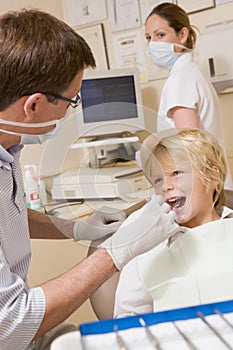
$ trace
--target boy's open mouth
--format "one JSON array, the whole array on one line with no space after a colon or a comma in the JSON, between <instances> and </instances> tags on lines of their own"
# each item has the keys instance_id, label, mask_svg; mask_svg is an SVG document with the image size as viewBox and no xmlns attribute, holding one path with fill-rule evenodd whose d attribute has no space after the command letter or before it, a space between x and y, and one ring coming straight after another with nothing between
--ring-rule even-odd
<instances>
[{"instance_id":1,"label":"boy's open mouth","mask_svg":"<svg viewBox=\"0 0 233 350\"><path fill-rule=\"evenodd\" d=\"M176 197L166 200L167 204L169 204L173 210L183 207L185 203L186 199L186 197L184 196L179 196L181 197Z\"/></svg>"}]
</instances>

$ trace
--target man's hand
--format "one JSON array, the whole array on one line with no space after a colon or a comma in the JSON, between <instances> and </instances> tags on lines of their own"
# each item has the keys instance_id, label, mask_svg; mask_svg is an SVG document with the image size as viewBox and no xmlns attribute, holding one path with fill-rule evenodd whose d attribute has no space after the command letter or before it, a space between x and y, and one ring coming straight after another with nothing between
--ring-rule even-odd
<instances>
[{"instance_id":1,"label":"man's hand","mask_svg":"<svg viewBox=\"0 0 233 350\"><path fill-rule=\"evenodd\" d=\"M86 221L78 220L74 225L73 230L74 240L78 241L81 240L92 240L90 241L98 240L106 236L115 232L120 226L125 219L126 215L124 211L119 209L112 208L107 206L103 206L97 211L89 217Z\"/></svg>"},{"instance_id":2,"label":"man's hand","mask_svg":"<svg viewBox=\"0 0 233 350\"><path fill-rule=\"evenodd\" d=\"M153 195L150 201L141 209L133 214L124 223L115 234L103 242L100 246L101 248L105 248L112 258L115 265L120 270L132 259L136 256L144 253L150 250L179 231L185 230L179 226L175 221L175 216L174 212L170 210L170 206L166 204L161 196Z\"/></svg>"}]
</instances>

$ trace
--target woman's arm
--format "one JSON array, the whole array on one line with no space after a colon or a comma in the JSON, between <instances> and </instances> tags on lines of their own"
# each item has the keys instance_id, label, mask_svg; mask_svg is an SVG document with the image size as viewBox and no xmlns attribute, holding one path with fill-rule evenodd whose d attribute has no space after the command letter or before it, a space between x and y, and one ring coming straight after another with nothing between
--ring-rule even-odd
<instances>
[{"instance_id":1,"label":"woman's arm","mask_svg":"<svg viewBox=\"0 0 233 350\"><path fill-rule=\"evenodd\" d=\"M173 108L169 111L168 116L174 120L175 125L176 129L187 128L200 128L199 118L198 117L197 111L198 110L189 108L181 107L178 106Z\"/></svg>"}]
</instances>

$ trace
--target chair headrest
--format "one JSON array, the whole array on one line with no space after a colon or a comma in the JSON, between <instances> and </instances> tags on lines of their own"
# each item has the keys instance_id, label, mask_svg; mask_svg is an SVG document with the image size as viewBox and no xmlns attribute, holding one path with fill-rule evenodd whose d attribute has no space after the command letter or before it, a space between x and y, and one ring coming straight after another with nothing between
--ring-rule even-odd
<instances>
[{"instance_id":1,"label":"chair headrest","mask_svg":"<svg viewBox=\"0 0 233 350\"><path fill-rule=\"evenodd\" d=\"M232 209L233 209L233 190L225 190L225 192L227 200L227 206Z\"/></svg>"}]
</instances>

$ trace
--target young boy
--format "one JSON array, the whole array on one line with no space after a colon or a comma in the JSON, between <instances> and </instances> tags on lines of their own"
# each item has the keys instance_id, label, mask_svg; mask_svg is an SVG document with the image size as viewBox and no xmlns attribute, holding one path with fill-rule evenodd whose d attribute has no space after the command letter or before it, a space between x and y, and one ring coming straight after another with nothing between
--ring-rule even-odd
<instances>
[{"instance_id":1,"label":"young boy","mask_svg":"<svg viewBox=\"0 0 233 350\"><path fill-rule=\"evenodd\" d=\"M145 174L154 187L156 193L162 196L176 216L176 220L181 226L186 228L185 232L173 235L166 243L161 244L152 250L132 260L122 271L116 294L114 315L119 316L171 309L223 300L232 299L233 291L233 211L224 206L225 200L223 187L226 175L226 164L222 150L215 138L205 131L198 129L183 129L179 131L173 129L149 136L144 142L141 148L141 159ZM128 220L132 223L138 212L133 214L123 225L127 225Z\"/></svg>"}]
</instances>

